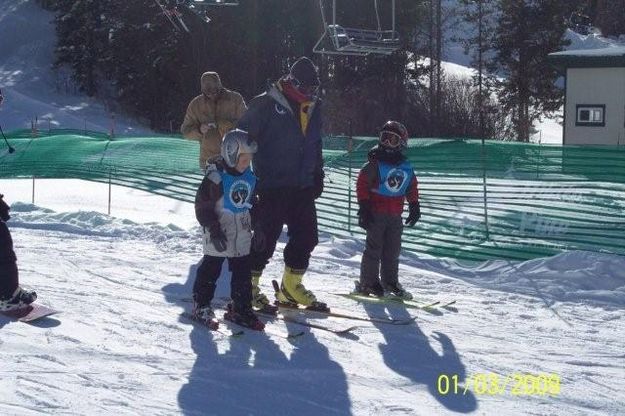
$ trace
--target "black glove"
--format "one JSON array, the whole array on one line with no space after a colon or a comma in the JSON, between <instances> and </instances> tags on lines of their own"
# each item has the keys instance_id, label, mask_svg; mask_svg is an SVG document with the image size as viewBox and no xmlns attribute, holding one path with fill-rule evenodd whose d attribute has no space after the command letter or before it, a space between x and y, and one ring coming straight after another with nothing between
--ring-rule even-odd
<instances>
[{"instance_id":1,"label":"black glove","mask_svg":"<svg viewBox=\"0 0 625 416\"><path fill-rule=\"evenodd\" d=\"M367 230L369 226L373 221L373 215L371 211L370 203L367 201L359 201L358 220L358 225L365 230Z\"/></svg>"},{"instance_id":2,"label":"black glove","mask_svg":"<svg viewBox=\"0 0 625 416\"><path fill-rule=\"evenodd\" d=\"M227 237L218 225L216 226L210 227L209 233L210 235L210 240L212 244L218 252L222 252L226 251L227 247Z\"/></svg>"},{"instance_id":3,"label":"black glove","mask_svg":"<svg viewBox=\"0 0 625 416\"><path fill-rule=\"evenodd\" d=\"M409 205L409 215L405 222L406 226L412 227L416 224L419 219L421 215L420 210L420 205L418 201L417 202L411 203Z\"/></svg>"},{"instance_id":4,"label":"black glove","mask_svg":"<svg viewBox=\"0 0 625 416\"><path fill-rule=\"evenodd\" d=\"M266 237L263 231L256 229L253 234L252 243L252 247L255 252L263 252L265 248L266 244Z\"/></svg>"},{"instance_id":5,"label":"black glove","mask_svg":"<svg viewBox=\"0 0 625 416\"><path fill-rule=\"evenodd\" d=\"M324 179L325 175L323 171L319 172L321 173L316 174L314 178L313 189L313 199L318 199L321 195L324 189Z\"/></svg>"},{"instance_id":6,"label":"black glove","mask_svg":"<svg viewBox=\"0 0 625 416\"><path fill-rule=\"evenodd\" d=\"M10 215L9 214L10 208L3 199L4 195L0 194L0 218L1 220L6 222L10 219Z\"/></svg>"}]
</instances>

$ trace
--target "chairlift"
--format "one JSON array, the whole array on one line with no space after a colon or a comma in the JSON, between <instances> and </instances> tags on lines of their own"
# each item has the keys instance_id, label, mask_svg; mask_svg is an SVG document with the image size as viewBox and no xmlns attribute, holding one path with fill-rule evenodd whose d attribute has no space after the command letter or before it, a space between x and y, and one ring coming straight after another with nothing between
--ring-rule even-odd
<instances>
[{"instance_id":1,"label":"chairlift","mask_svg":"<svg viewBox=\"0 0 625 416\"><path fill-rule=\"evenodd\" d=\"M325 9L323 4L324 0L320 0L320 9L324 28L324 32L313 48L313 53L327 54L365 56L371 54L388 55L399 49L400 45L399 33L395 30L395 0L392 0L392 24L391 29L383 30L382 28L377 0L373 0L376 15L377 25L377 30L357 28L347 28L336 23L336 0L332 0L332 19L331 23L327 21Z\"/></svg>"}]
</instances>

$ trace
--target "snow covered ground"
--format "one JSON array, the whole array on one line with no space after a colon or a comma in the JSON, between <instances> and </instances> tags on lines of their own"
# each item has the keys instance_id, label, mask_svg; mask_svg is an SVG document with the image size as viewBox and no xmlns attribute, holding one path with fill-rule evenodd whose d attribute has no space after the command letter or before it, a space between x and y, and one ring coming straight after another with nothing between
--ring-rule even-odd
<instances>
[{"instance_id":1,"label":"snow covered ground","mask_svg":"<svg viewBox=\"0 0 625 416\"><path fill-rule=\"evenodd\" d=\"M149 134L150 130L138 122L118 114L113 115L107 104L79 93L70 78L68 71L54 71L52 68L56 38L53 13L43 10L32 0L1 0L0 5L0 88L5 98L4 103L0 107L0 124L5 132L17 129L30 128L35 119L39 128L45 131L49 128L80 129L103 132L109 132L113 126L116 134Z\"/></svg>"},{"instance_id":2,"label":"snow covered ground","mask_svg":"<svg viewBox=\"0 0 625 416\"><path fill-rule=\"evenodd\" d=\"M10 226L15 242L23 285L37 289L41 303L60 309L62 313L31 325L0 319L0 415L58 414L63 415L123 415L356 414L439 415L443 414L556 415L620 415L625 407L625 364L623 312L625 308L625 260L621 257L576 251L520 263L496 261L472 265L405 254L401 259L401 282L421 299L458 299L457 307L432 313L390 305L361 304L332 294L349 291L358 273L363 241L322 235L305 282L329 305L362 315L417 316L416 324L402 327L329 318L313 321L337 328L361 324L350 339L288 323L269 323L266 334L249 332L237 339L193 325L180 317L190 293L195 271L201 255L200 236L191 205L115 185L112 190L111 216L107 216L108 186L75 180L36 180L35 205L31 204L31 180L0 180L0 190L13 205ZM0 111L0 122L5 131L28 127L36 116L41 126L109 131L111 120L105 105L75 93L64 77L50 70L54 37L51 13L39 9L32 0L2 0L0 8L0 86L6 99ZM517 395L515 374L556 374L561 380L559 395ZM261 285L270 294L270 279L281 276L284 235ZM150 133L139 123L115 117L118 133ZM499 389L485 392L480 374L499 374ZM286 330L305 330L305 336L289 341L277 335ZM447 395L438 391L439 376L446 375L452 384ZM224 270L217 296L228 295L228 275ZM453 395L455 374L459 393Z\"/></svg>"},{"instance_id":3,"label":"snow covered ground","mask_svg":"<svg viewBox=\"0 0 625 416\"><path fill-rule=\"evenodd\" d=\"M100 185L77 181L51 182L40 188L55 188L55 193L37 195L33 206L23 180L2 180L0 188L13 205L10 227L15 241L23 285L37 289L41 303L58 308L62 313L32 325L0 319L0 415L66 414L171 415L299 414L414 415L474 414L493 415L620 415L625 407L625 364L623 312L625 305L625 258L577 251L521 263L494 261L472 265L437 259L423 259L407 254L401 257L401 281L421 299L458 299L457 308L429 313L396 305L359 304L332 294L349 291L358 273L363 241L322 235L306 279L307 285L332 306L365 316L417 317L416 323L404 327L328 318L313 321L337 328L360 324L350 339L293 324L269 323L265 334L248 331L240 339L208 331L181 318L201 254L199 228L192 224L192 207L136 191L114 190L113 219L101 213L106 196ZM515 374L556 374L561 380L559 395L516 395ZM284 236L261 284L270 294L270 278L280 277ZM478 374L499 374L499 389L488 393ZM452 384L447 395L438 391L439 376L447 374ZM278 335L285 331L304 330L304 336L288 341ZM223 271L217 296L228 296L227 273ZM459 381L458 394L452 394L454 374ZM71 196L75 192L88 196L82 201ZM51 205L67 212L51 211Z\"/></svg>"}]
</instances>

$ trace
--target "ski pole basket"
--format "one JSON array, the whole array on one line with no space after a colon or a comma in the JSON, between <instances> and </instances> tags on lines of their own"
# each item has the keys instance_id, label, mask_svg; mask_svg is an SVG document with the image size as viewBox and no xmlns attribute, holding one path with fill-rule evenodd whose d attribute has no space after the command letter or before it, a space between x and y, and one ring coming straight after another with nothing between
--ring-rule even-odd
<instances>
[{"instance_id":1,"label":"ski pole basket","mask_svg":"<svg viewBox=\"0 0 625 416\"><path fill-rule=\"evenodd\" d=\"M377 0L374 0L374 4L377 21L377 29L348 28L336 23L336 0L332 0L332 23L328 22L323 4L323 0L320 0L320 7L323 24L325 29L323 34L313 48L313 52L323 54L331 54L365 56L371 54L375 54L388 55L400 48L400 39L399 34L395 29L395 0L392 0L392 24L391 29L383 30L381 26Z\"/></svg>"}]
</instances>

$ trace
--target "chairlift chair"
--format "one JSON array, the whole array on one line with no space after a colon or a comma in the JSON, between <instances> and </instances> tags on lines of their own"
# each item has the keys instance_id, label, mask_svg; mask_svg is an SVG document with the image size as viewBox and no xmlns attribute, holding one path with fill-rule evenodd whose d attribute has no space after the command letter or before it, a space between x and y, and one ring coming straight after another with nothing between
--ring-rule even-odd
<instances>
[{"instance_id":1,"label":"chairlift chair","mask_svg":"<svg viewBox=\"0 0 625 416\"><path fill-rule=\"evenodd\" d=\"M325 30L321 37L313 48L313 52L323 54L348 55L365 56L371 54L375 54L388 55L400 48L400 40L398 32L395 29L395 0L392 0L392 25L390 30L383 30L381 26L378 4L377 0L374 0L374 4L377 22L377 30L356 28L350 28L344 27L336 23L336 0L332 0L332 20L331 25L327 20L325 10L323 4L324 0L320 0L320 10Z\"/></svg>"}]
</instances>

